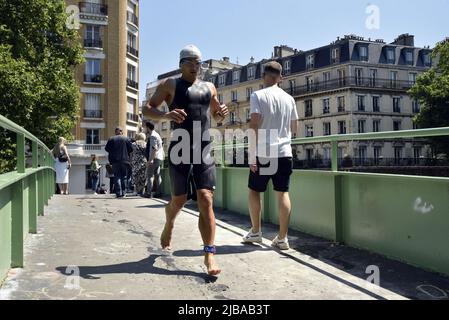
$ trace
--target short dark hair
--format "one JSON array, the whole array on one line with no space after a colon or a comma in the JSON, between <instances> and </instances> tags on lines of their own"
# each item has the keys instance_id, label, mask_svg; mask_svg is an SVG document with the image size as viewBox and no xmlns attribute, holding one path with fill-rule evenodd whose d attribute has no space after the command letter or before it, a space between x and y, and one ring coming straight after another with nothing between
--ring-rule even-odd
<instances>
[{"instance_id":1,"label":"short dark hair","mask_svg":"<svg viewBox=\"0 0 449 320\"><path fill-rule=\"evenodd\" d=\"M148 121L147 123L146 121L146 126L148 129L153 131L155 128L155 126L152 122Z\"/></svg>"},{"instance_id":2,"label":"short dark hair","mask_svg":"<svg viewBox=\"0 0 449 320\"><path fill-rule=\"evenodd\" d=\"M264 68L264 73L272 73L277 75L281 75L282 73L282 67L278 62L274 61L271 61L267 63Z\"/></svg>"}]
</instances>

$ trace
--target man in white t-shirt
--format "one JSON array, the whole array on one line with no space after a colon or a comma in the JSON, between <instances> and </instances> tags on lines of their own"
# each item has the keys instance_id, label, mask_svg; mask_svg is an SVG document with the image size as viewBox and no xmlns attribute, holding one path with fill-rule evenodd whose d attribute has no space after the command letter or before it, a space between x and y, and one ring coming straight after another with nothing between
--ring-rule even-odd
<instances>
[{"instance_id":1,"label":"man in white t-shirt","mask_svg":"<svg viewBox=\"0 0 449 320\"><path fill-rule=\"evenodd\" d=\"M156 192L155 197L160 197L162 194L160 188L162 181L160 173L160 168L165 156L161 137L155 130L155 126L151 122L147 122L146 126L148 137L146 152L147 164L146 174L147 176L147 183L146 192L143 196L147 198L152 198L152 190L154 182L154 179L156 179Z\"/></svg>"},{"instance_id":2,"label":"man in white t-shirt","mask_svg":"<svg viewBox=\"0 0 449 320\"><path fill-rule=\"evenodd\" d=\"M262 237L260 217L261 213L261 198L260 194L266 191L269 180L271 179L278 198L280 231L278 235L273 241L272 245L282 250L289 250L289 245L287 235L291 209L291 204L288 191L289 191L290 177L293 171L291 139L292 133L297 131L297 123L298 117L295 100L277 85L281 82L282 67L279 63L272 61L265 65L263 76L265 88L254 93L250 99L251 115L250 128L256 133L253 137L249 137L250 172L248 185L249 189L249 208L252 224L252 228L242 240L246 243L262 243Z\"/></svg>"}]
</instances>

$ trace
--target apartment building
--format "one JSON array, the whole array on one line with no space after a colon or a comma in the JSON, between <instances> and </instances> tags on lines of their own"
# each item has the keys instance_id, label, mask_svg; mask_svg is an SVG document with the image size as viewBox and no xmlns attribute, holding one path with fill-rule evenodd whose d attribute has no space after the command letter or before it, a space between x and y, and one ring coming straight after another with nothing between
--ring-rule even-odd
<instances>
[{"instance_id":1,"label":"apartment building","mask_svg":"<svg viewBox=\"0 0 449 320\"><path fill-rule=\"evenodd\" d=\"M139 0L88 0L88 2L80 2L72 0L66 0L67 6L74 6L78 7L80 25L79 34L85 50L84 55L86 62L75 70L76 76L80 89L81 102L79 119L74 129L75 140L68 145L73 164L70 174L70 189L72 193L84 194L89 187L88 170L92 153L99 156L99 162L104 166L108 161L104 147L109 137L113 135L115 127L121 126L128 137L133 137L139 130L140 124L138 95L139 91ZM108 184L108 180L104 180L105 171L103 168L100 182Z\"/></svg>"}]
</instances>

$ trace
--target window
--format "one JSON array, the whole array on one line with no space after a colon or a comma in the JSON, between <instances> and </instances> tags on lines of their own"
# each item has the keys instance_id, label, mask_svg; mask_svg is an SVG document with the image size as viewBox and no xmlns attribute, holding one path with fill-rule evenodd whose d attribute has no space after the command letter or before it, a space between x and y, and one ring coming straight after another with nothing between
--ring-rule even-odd
<instances>
[{"instance_id":1,"label":"window","mask_svg":"<svg viewBox=\"0 0 449 320\"><path fill-rule=\"evenodd\" d=\"M128 32L128 36L127 45L131 48L136 49L137 47L137 39L136 35L132 34L133 33Z\"/></svg>"},{"instance_id":2,"label":"window","mask_svg":"<svg viewBox=\"0 0 449 320\"><path fill-rule=\"evenodd\" d=\"M368 61L368 47L366 46L361 46L360 45L359 50L360 61Z\"/></svg>"},{"instance_id":3,"label":"window","mask_svg":"<svg viewBox=\"0 0 449 320\"><path fill-rule=\"evenodd\" d=\"M89 145L99 145L100 143L99 129L87 129L86 132L86 144Z\"/></svg>"},{"instance_id":4,"label":"window","mask_svg":"<svg viewBox=\"0 0 449 320\"><path fill-rule=\"evenodd\" d=\"M218 94L218 99L221 105L222 103L223 105L223 96L220 92L220 94Z\"/></svg>"},{"instance_id":5,"label":"window","mask_svg":"<svg viewBox=\"0 0 449 320\"><path fill-rule=\"evenodd\" d=\"M359 146L358 151L358 155L360 162L361 165L364 165L367 158L367 147L365 146Z\"/></svg>"},{"instance_id":6,"label":"window","mask_svg":"<svg viewBox=\"0 0 449 320\"><path fill-rule=\"evenodd\" d=\"M306 133L306 137L311 137L315 136L313 134L313 125L306 125L305 128Z\"/></svg>"},{"instance_id":7,"label":"window","mask_svg":"<svg viewBox=\"0 0 449 320\"><path fill-rule=\"evenodd\" d=\"M283 74L285 75L289 75L291 72L291 60L285 60L283 64Z\"/></svg>"},{"instance_id":8,"label":"window","mask_svg":"<svg viewBox=\"0 0 449 320\"><path fill-rule=\"evenodd\" d=\"M338 48L333 48L331 54L331 62L332 64L339 63L340 61L340 49Z\"/></svg>"},{"instance_id":9,"label":"window","mask_svg":"<svg viewBox=\"0 0 449 320\"><path fill-rule=\"evenodd\" d=\"M85 109L88 110L92 110L94 111L99 110L101 109L100 104L100 94L91 94L87 93L86 95L85 93Z\"/></svg>"},{"instance_id":10,"label":"window","mask_svg":"<svg viewBox=\"0 0 449 320\"><path fill-rule=\"evenodd\" d=\"M323 124L323 135L326 136L331 135L331 124L330 122L326 122L324 123Z\"/></svg>"},{"instance_id":11,"label":"window","mask_svg":"<svg viewBox=\"0 0 449 320\"><path fill-rule=\"evenodd\" d=\"M135 111L136 100L132 98L128 97L127 100L128 111L127 112L134 115Z\"/></svg>"},{"instance_id":12,"label":"window","mask_svg":"<svg viewBox=\"0 0 449 320\"><path fill-rule=\"evenodd\" d=\"M339 132L338 130L339 134L346 134L346 121L339 121L338 124Z\"/></svg>"},{"instance_id":13,"label":"window","mask_svg":"<svg viewBox=\"0 0 449 320\"><path fill-rule=\"evenodd\" d=\"M250 109L246 109L246 120L248 123L251 119Z\"/></svg>"},{"instance_id":14,"label":"window","mask_svg":"<svg viewBox=\"0 0 449 320\"><path fill-rule=\"evenodd\" d=\"M381 120L373 120L373 132L380 132L380 130Z\"/></svg>"},{"instance_id":15,"label":"window","mask_svg":"<svg viewBox=\"0 0 449 320\"><path fill-rule=\"evenodd\" d=\"M307 55L306 60L306 69L310 69L314 68L315 56L314 54L309 54L311 55Z\"/></svg>"},{"instance_id":16,"label":"window","mask_svg":"<svg viewBox=\"0 0 449 320\"><path fill-rule=\"evenodd\" d=\"M432 63L431 55L430 53L426 53L426 55L425 53L423 57L424 63L424 65L427 67L431 67Z\"/></svg>"},{"instance_id":17,"label":"window","mask_svg":"<svg viewBox=\"0 0 449 320\"><path fill-rule=\"evenodd\" d=\"M311 100L306 100L305 103L305 117L309 117L313 116L313 101Z\"/></svg>"},{"instance_id":18,"label":"window","mask_svg":"<svg viewBox=\"0 0 449 320\"><path fill-rule=\"evenodd\" d=\"M323 159L328 161L329 160L331 159L331 149L329 148L324 148L323 151Z\"/></svg>"},{"instance_id":19,"label":"window","mask_svg":"<svg viewBox=\"0 0 449 320\"><path fill-rule=\"evenodd\" d=\"M308 76L307 78L306 76L306 83L307 91L312 91L313 89L313 82L314 84L313 78L312 76Z\"/></svg>"},{"instance_id":20,"label":"window","mask_svg":"<svg viewBox=\"0 0 449 320\"><path fill-rule=\"evenodd\" d=\"M393 130L396 131L400 131L401 129L401 121L393 121Z\"/></svg>"},{"instance_id":21,"label":"window","mask_svg":"<svg viewBox=\"0 0 449 320\"><path fill-rule=\"evenodd\" d=\"M395 58L395 49L393 48L388 48L387 51L387 63L392 64L394 64L396 59Z\"/></svg>"},{"instance_id":22,"label":"window","mask_svg":"<svg viewBox=\"0 0 449 320\"><path fill-rule=\"evenodd\" d=\"M391 71L390 74L390 84L392 88L396 88L397 86L398 73L395 71Z\"/></svg>"},{"instance_id":23,"label":"window","mask_svg":"<svg viewBox=\"0 0 449 320\"><path fill-rule=\"evenodd\" d=\"M226 74L223 74L219 76L219 86L224 86L226 81Z\"/></svg>"},{"instance_id":24,"label":"window","mask_svg":"<svg viewBox=\"0 0 449 320\"><path fill-rule=\"evenodd\" d=\"M249 80L251 80L255 78L255 66L250 66L252 67L248 67L247 72L247 76Z\"/></svg>"},{"instance_id":25,"label":"window","mask_svg":"<svg viewBox=\"0 0 449 320\"><path fill-rule=\"evenodd\" d=\"M331 73L330 72L327 72L323 73L323 82L324 88L327 88L328 84L329 85L331 77Z\"/></svg>"},{"instance_id":26,"label":"window","mask_svg":"<svg viewBox=\"0 0 449 320\"><path fill-rule=\"evenodd\" d=\"M422 147L415 147L413 148L414 152L414 162L415 164L419 164L419 162L422 156Z\"/></svg>"},{"instance_id":27,"label":"window","mask_svg":"<svg viewBox=\"0 0 449 320\"><path fill-rule=\"evenodd\" d=\"M100 74L100 60L96 59L86 59L86 75L93 76L101 75Z\"/></svg>"},{"instance_id":28,"label":"window","mask_svg":"<svg viewBox=\"0 0 449 320\"><path fill-rule=\"evenodd\" d=\"M358 106L358 111L365 111L365 96L359 96L361 95L357 96Z\"/></svg>"},{"instance_id":29,"label":"window","mask_svg":"<svg viewBox=\"0 0 449 320\"><path fill-rule=\"evenodd\" d=\"M328 97L327 99L323 99L323 114L327 114L330 113L330 100Z\"/></svg>"},{"instance_id":30,"label":"window","mask_svg":"<svg viewBox=\"0 0 449 320\"><path fill-rule=\"evenodd\" d=\"M345 70L341 69L342 70L338 70L338 83L340 87L343 86L347 85L346 84Z\"/></svg>"},{"instance_id":31,"label":"window","mask_svg":"<svg viewBox=\"0 0 449 320\"><path fill-rule=\"evenodd\" d=\"M376 165L379 165L380 163L380 159L382 156L382 148L377 146L375 146L374 149L374 160Z\"/></svg>"},{"instance_id":32,"label":"window","mask_svg":"<svg viewBox=\"0 0 449 320\"><path fill-rule=\"evenodd\" d=\"M363 85L363 69L359 68L356 68L355 71L355 75L356 85L359 86Z\"/></svg>"},{"instance_id":33,"label":"window","mask_svg":"<svg viewBox=\"0 0 449 320\"><path fill-rule=\"evenodd\" d=\"M419 102L418 100L413 100L412 103L412 109L413 113L420 113L420 109Z\"/></svg>"},{"instance_id":34,"label":"window","mask_svg":"<svg viewBox=\"0 0 449 320\"><path fill-rule=\"evenodd\" d=\"M237 71L233 71L233 82L236 83L234 82L239 82L240 78L240 70L235 70Z\"/></svg>"},{"instance_id":35,"label":"window","mask_svg":"<svg viewBox=\"0 0 449 320\"><path fill-rule=\"evenodd\" d=\"M338 112L344 112L345 110L345 97L339 97L337 98L338 104Z\"/></svg>"},{"instance_id":36,"label":"window","mask_svg":"<svg viewBox=\"0 0 449 320\"><path fill-rule=\"evenodd\" d=\"M359 120L358 123L358 133L366 133L366 120Z\"/></svg>"},{"instance_id":37,"label":"window","mask_svg":"<svg viewBox=\"0 0 449 320\"><path fill-rule=\"evenodd\" d=\"M374 96L373 99L373 112L380 112L380 104L379 106L380 97L376 96Z\"/></svg>"},{"instance_id":38,"label":"window","mask_svg":"<svg viewBox=\"0 0 449 320\"><path fill-rule=\"evenodd\" d=\"M230 114L230 118L231 124L235 124L236 120L236 112L231 112Z\"/></svg>"},{"instance_id":39,"label":"window","mask_svg":"<svg viewBox=\"0 0 449 320\"><path fill-rule=\"evenodd\" d=\"M411 65L413 65L414 59L413 51L409 50L408 49L405 53L405 56L406 64Z\"/></svg>"},{"instance_id":40,"label":"window","mask_svg":"<svg viewBox=\"0 0 449 320\"><path fill-rule=\"evenodd\" d=\"M403 148L401 147L394 147L394 153L395 165L399 165L400 163L400 161L402 157L402 152Z\"/></svg>"},{"instance_id":41,"label":"window","mask_svg":"<svg viewBox=\"0 0 449 320\"><path fill-rule=\"evenodd\" d=\"M313 149L307 149L306 152L307 161L312 161L313 157Z\"/></svg>"},{"instance_id":42,"label":"window","mask_svg":"<svg viewBox=\"0 0 449 320\"><path fill-rule=\"evenodd\" d=\"M370 69L369 74L369 83L371 87L375 87L376 86L377 78L377 69Z\"/></svg>"},{"instance_id":43,"label":"window","mask_svg":"<svg viewBox=\"0 0 449 320\"><path fill-rule=\"evenodd\" d=\"M129 80L133 81L137 81L136 68L134 65L128 64L128 71L127 76Z\"/></svg>"},{"instance_id":44,"label":"window","mask_svg":"<svg viewBox=\"0 0 449 320\"><path fill-rule=\"evenodd\" d=\"M253 92L253 88L252 87L248 87L246 90L247 101L248 100L249 100Z\"/></svg>"},{"instance_id":45,"label":"window","mask_svg":"<svg viewBox=\"0 0 449 320\"><path fill-rule=\"evenodd\" d=\"M289 80L289 88L290 94L292 94L293 96L296 86L296 81L294 80Z\"/></svg>"},{"instance_id":46,"label":"window","mask_svg":"<svg viewBox=\"0 0 449 320\"><path fill-rule=\"evenodd\" d=\"M414 85L416 84L417 74L415 73L409 73L409 83L410 85Z\"/></svg>"},{"instance_id":47,"label":"window","mask_svg":"<svg viewBox=\"0 0 449 320\"><path fill-rule=\"evenodd\" d=\"M393 112L398 113L400 113L401 112L400 107L400 98L398 97L394 97L393 100Z\"/></svg>"},{"instance_id":48,"label":"window","mask_svg":"<svg viewBox=\"0 0 449 320\"><path fill-rule=\"evenodd\" d=\"M100 30L100 26L92 25L88 25L86 26L85 39L85 47L101 47Z\"/></svg>"},{"instance_id":49,"label":"window","mask_svg":"<svg viewBox=\"0 0 449 320\"><path fill-rule=\"evenodd\" d=\"M232 102L237 102L238 100L238 94L236 90L231 92L232 98Z\"/></svg>"}]
</instances>

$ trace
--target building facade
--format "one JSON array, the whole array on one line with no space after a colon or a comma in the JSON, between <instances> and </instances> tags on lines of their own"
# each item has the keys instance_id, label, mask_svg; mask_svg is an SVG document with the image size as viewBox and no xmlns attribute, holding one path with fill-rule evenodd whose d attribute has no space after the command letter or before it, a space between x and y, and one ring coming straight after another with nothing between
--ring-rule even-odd
<instances>
[{"instance_id":1,"label":"building facade","mask_svg":"<svg viewBox=\"0 0 449 320\"><path fill-rule=\"evenodd\" d=\"M211 74L206 80L212 82L217 87L220 101L228 105L231 115L222 123L213 123L213 127L223 131L227 129L248 129L250 116L250 97L253 92L263 88L262 73L265 64L270 60L277 60L283 67L283 78L281 87L295 98L299 117L298 132L292 133L296 138L355 133L361 133L415 129L413 119L419 111L419 104L406 93L415 83L418 75L431 67L431 48L415 48L413 35L403 34L390 44L380 40L365 39L354 35L348 35L326 46L302 52L286 46L275 47L271 58L256 62L252 59L249 64ZM347 156L354 160L356 165L405 165L411 161L415 164L427 155L428 149L422 140L397 139L393 141L351 141L339 143L338 154L340 160ZM330 143L294 146L296 160L307 165L315 163L330 167L331 149Z\"/></svg>"},{"instance_id":2,"label":"building facade","mask_svg":"<svg viewBox=\"0 0 449 320\"><path fill-rule=\"evenodd\" d=\"M138 132L140 127L138 90L139 68L139 0L90 0L83 2L67 0L67 6L74 6L78 9L80 26L79 33L84 49L85 63L81 65L75 70L81 98L79 119L74 130L75 140L68 145L73 164L70 174L70 189L72 193L84 194L89 186L89 175L88 168L90 163L91 155L96 154L103 168L100 182L108 185L108 179L104 180L105 172L104 167L107 162L107 153L103 150L109 137L114 135L114 129L118 126L122 127L126 136L132 137Z\"/></svg>"}]
</instances>

